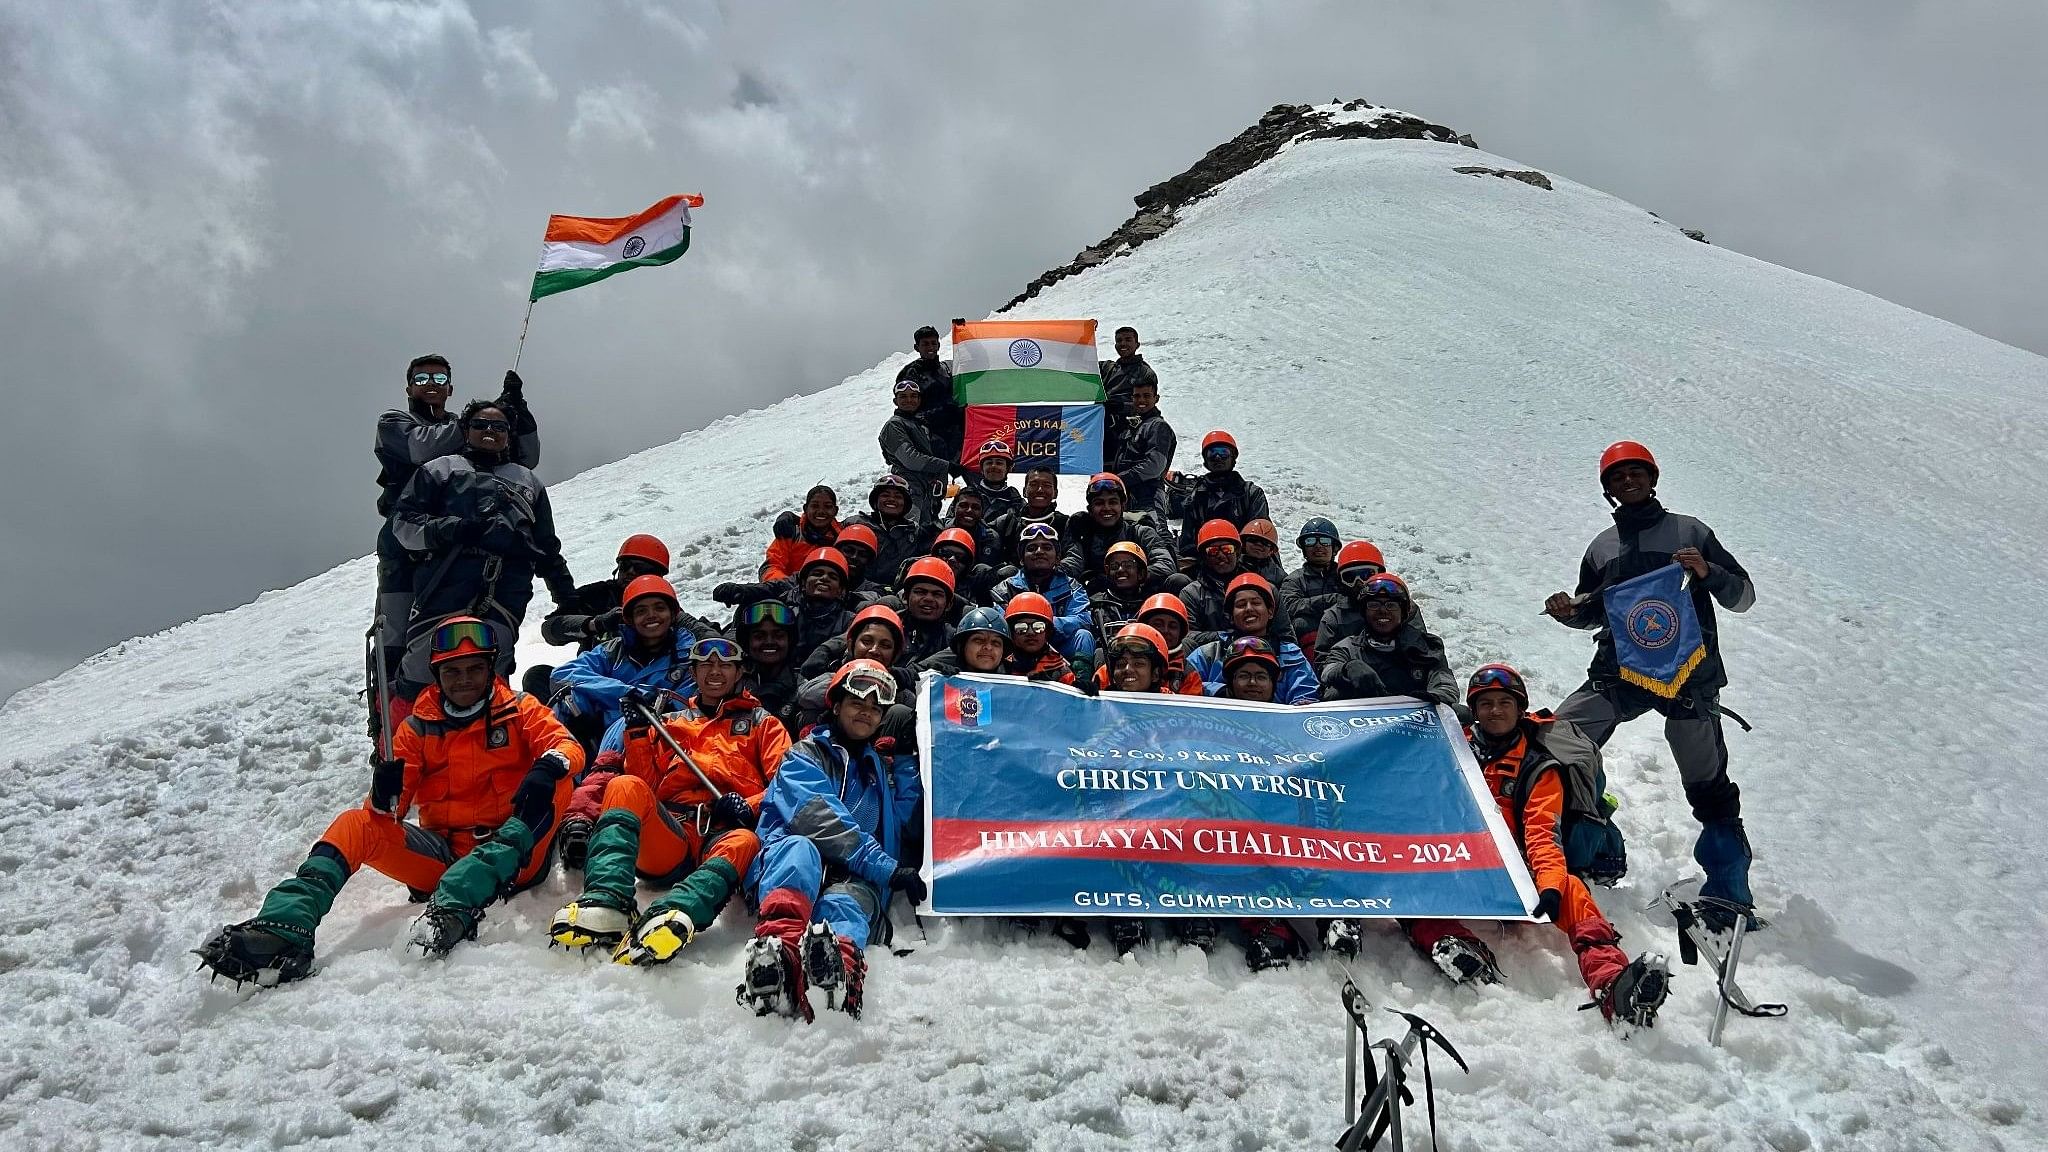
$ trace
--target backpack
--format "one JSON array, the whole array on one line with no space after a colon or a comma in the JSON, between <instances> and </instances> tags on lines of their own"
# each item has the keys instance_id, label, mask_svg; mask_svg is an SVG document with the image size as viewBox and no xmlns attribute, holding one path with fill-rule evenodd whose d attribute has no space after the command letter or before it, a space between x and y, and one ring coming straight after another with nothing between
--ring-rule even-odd
<instances>
[{"instance_id":1,"label":"backpack","mask_svg":"<svg viewBox=\"0 0 2048 1152\"><path fill-rule=\"evenodd\" d=\"M1558 721L1548 709L1532 714L1535 729L1530 735L1530 744L1541 747L1547 756L1526 756L1514 783L1513 831L1518 845L1523 841L1527 798L1540 775L1551 770L1559 770L1564 794L1563 810L1560 816L1560 834L1568 870L1590 883L1611 887L1627 874L1625 837L1612 818L1619 805L1608 795L1599 747L1573 724Z\"/></svg>"}]
</instances>

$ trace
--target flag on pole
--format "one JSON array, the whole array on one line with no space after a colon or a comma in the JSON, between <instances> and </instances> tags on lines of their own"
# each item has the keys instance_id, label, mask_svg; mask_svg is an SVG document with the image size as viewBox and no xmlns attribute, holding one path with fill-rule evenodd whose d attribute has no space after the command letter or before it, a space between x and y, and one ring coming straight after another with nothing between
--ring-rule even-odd
<instances>
[{"instance_id":1,"label":"flag on pole","mask_svg":"<svg viewBox=\"0 0 2048 1152\"><path fill-rule=\"evenodd\" d=\"M530 301L579 287L632 268L668 264L683 255L690 243L690 209L703 205L701 195L671 195L632 217L590 218L556 215L549 218Z\"/></svg>"},{"instance_id":2,"label":"flag on pole","mask_svg":"<svg viewBox=\"0 0 2048 1152\"><path fill-rule=\"evenodd\" d=\"M1665 699L1674 699L1706 654L1703 636L1691 596L1685 587L1685 568L1675 563L1611 587L1604 592L1604 604L1621 679Z\"/></svg>"},{"instance_id":3,"label":"flag on pole","mask_svg":"<svg viewBox=\"0 0 2048 1152\"><path fill-rule=\"evenodd\" d=\"M955 400L964 405L1101 403L1104 399L1096 347L1096 320L992 320L955 323L953 330Z\"/></svg>"}]
</instances>

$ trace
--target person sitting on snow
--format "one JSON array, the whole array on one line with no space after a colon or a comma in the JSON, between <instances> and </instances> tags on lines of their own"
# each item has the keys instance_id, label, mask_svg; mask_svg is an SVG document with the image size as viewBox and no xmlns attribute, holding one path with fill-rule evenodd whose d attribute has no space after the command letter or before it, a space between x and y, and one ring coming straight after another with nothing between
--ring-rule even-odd
<instances>
[{"instance_id":1,"label":"person sitting on snow","mask_svg":"<svg viewBox=\"0 0 2048 1152\"><path fill-rule=\"evenodd\" d=\"M583 750L541 701L512 689L495 671L494 631L474 616L445 620L429 637L432 683L420 691L410 716L393 731L390 759L375 761L370 791L363 805L336 816L294 875L270 890L255 918L225 927L197 949L203 966L222 976L270 987L310 975L317 927L352 874L365 865L399 882L428 904L410 932L412 946L437 957L473 935L487 903L538 883L548 870L555 827L570 798L572 776L583 766Z\"/></svg>"},{"instance_id":2,"label":"person sitting on snow","mask_svg":"<svg viewBox=\"0 0 2048 1152\"><path fill-rule=\"evenodd\" d=\"M1201 448L1205 473L1197 479L1181 505L1182 527L1179 550L1185 557L1194 558L1199 550L1198 532L1211 521L1221 519L1238 529L1257 519L1271 519L1267 499L1259 485L1248 481L1237 471L1238 449L1235 440L1227 431L1215 430L1204 436Z\"/></svg>"},{"instance_id":3,"label":"person sitting on snow","mask_svg":"<svg viewBox=\"0 0 2048 1152\"><path fill-rule=\"evenodd\" d=\"M1187 657L1187 668L1200 678L1208 695L1225 695L1229 685L1227 667L1236 640L1248 637L1266 640L1280 666L1274 696L1279 703L1293 705L1315 702L1320 688L1316 675L1297 645L1284 637L1285 629L1276 626L1277 596L1269 582L1255 573L1243 572L1229 583L1224 601L1229 613L1229 626L1212 639L1196 647Z\"/></svg>"},{"instance_id":4,"label":"person sitting on snow","mask_svg":"<svg viewBox=\"0 0 2048 1152\"><path fill-rule=\"evenodd\" d=\"M1178 572L1177 560L1166 537L1144 513L1126 513L1126 491L1122 480L1112 473L1098 473L1091 477L1086 488L1087 515L1070 517L1060 569L1080 581L1092 593L1102 588L1104 559L1110 546L1127 541L1142 550L1149 581L1161 588Z\"/></svg>"},{"instance_id":5,"label":"person sitting on snow","mask_svg":"<svg viewBox=\"0 0 2048 1152\"><path fill-rule=\"evenodd\" d=\"M1092 674L1091 660L1071 660L1055 646L1056 626L1053 607L1046 597L1036 592L1024 591L1011 596L1002 609L1008 627L1011 644L1004 671L1031 680L1075 684L1080 676Z\"/></svg>"},{"instance_id":6,"label":"person sitting on snow","mask_svg":"<svg viewBox=\"0 0 2048 1152\"><path fill-rule=\"evenodd\" d=\"M829 718L790 748L762 800L757 829L762 848L745 880L759 917L754 938L745 950L740 998L760 1015L775 1013L812 1020L814 1010L807 993L814 988L856 1018L863 1008L866 965L862 954L875 933L887 930L887 904L896 891L906 894L914 906L924 903L929 890L916 869L899 864L923 793L914 756L898 755L894 741L876 739L887 711L896 704L899 684L890 670L870 660L855 659L835 673L828 692Z\"/></svg>"},{"instance_id":7,"label":"person sitting on snow","mask_svg":"<svg viewBox=\"0 0 2048 1152\"><path fill-rule=\"evenodd\" d=\"M843 633L851 619L847 597L851 567L837 547L816 548L802 563L795 580L753 584L721 583L713 589L713 600L742 609L765 600L777 600L789 607L793 621L793 644L790 659L799 664L827 639Z\"/></svg>"},{"instance_id":8,"label":"person sitting on snow","mask_svg":"<svg viewBox=\"0 0 2048 1152\"><path fill-rule=\"evenodd\" d=\"M1060 654L1091 671L1096 642L1090 629L1092 618L1089 596L1080 581L1057 569L1060 546L1058 534L1050 524L1035 523L1024 526L1019 541L1020 571L991 589L994 605L1004 608L1013 597L1027 592L1040 594L1051 606L1055 634L1053 642Z\"/></svg>"},{"instance_id":9,"label":"person sitting on snow","mask_svg":"<svg viewBox=\"0 0 2048 1152\"><path fill-rule=\"evenodd\" d=\"M652 692L636 688L628 698L622 773L592 771L577 785L568 818L593 819L581 894L557 913L549 930L551 940L566 947L610 949L615 963L641 965L665 963L711 923L752 864L761 846L754 830L761 799L791 742L785 728L742 685L742 653L737 641L714 634L698 640L689 652L696 695L669 711ZM641 914L637 901L638 882L670 890ZM658 711L661 728L690 757L686 763L647 723L647 711Z\"/></svg>"},{"instance_id":10,"label":"person sitting on snow","mask_svg":"<svg viewBox=\"0 0 2048 1152\"><path fill-rule=\"evenodd\" d=\"M1286 581L1289 575L1279 557L1279 538L1277 528L1270 519L1258 518L1244 525L1240 532L1242 553L1241 563L1242 569L1262 575L1277 591Z\"/></svg>"},{"instance_id":11,"label":"person sitting on snow","mask_svg":"<svg viewBox=\"0 0 2048 1152\"><path fill-rule=\"evenodd\" d=\"M1010 652L1010 635L1007 622L999 610L989 607L977 607L964 614L951 636L949 650L928 656L918 667L920 671L932 671L943 677L968 672L987 674L1005 674L1004 663Z\"/></svg>"},{"instance_id":12,"label":"person sitting on snow","mask_svg":"<svg viewBox=\"0 0 2048 1152\"><path fill-rule=\"evenodd\" d=\"M1121 541L1110 546L1103 558L1101 572L1098 577L1101 587L1090 594L1092 623L1091 629L1099 644L1115 634L1124 623L1135 620L1143 604L1155 588L1148 582L1145 552L1135 542Z\"/></svg>"},{"instance_id":13,"label":"person sitting on snow","mask_svg":"<svg viewBox=\"0 0 2048 1152\"><path fill-rule=\"evenodd\" d=\"M806 495L801 514L785 510L778 517L772 527L773 536L766 548L758 573L759 581L770 582L792 578L806 557L817 548L836 545L839 532L839 504L835 489L822 483L812 487Z\"/></svg>"},{"instance_id":14,"label":"person sitting on snow","mask_svg":"<svg viewBox=\"0 0 2048 1152\"><path fill-rule=\"evenodd\" d=\"M990 511L990 525L1000 538L1003 562L1014 565L1021 564L1022 531L1031 525L1049 524L1060 539L1066 539L1070 525L1068 514L1057 511L1058 479L1056 472L1040 468L1027 472L1023 485L1023 505L997 519Z\"/></svg>"},{"instance_id":15,"label":"person sitting on snow","mask_svg":"<svg viewBox=\"0 0 2048 1152\"><path fill-rule=\"evenodd\" d=\"M1449 665L1442 640L1422 627L1405 582L1398 575L1382 572L1357 587L1353 601L1367 623L1364 631L1338 642L1320 657L1323 700L1365 699L1390 696L1407 696L1462 708L1455 678Z\"/></svg>"},{"instance_id":16,"label":"person sitting on snow","mask_svg":"<svg viewBox=\"0 0 2048 1152\"><path fill-rule=\"evenodd\" d=\"M1367 632L1367 622L1362 598L1368 581L1387 570L1380 549L1368 540L1355 540L1341 546L1335 558L1336 580L1342 596L1325 610L1318 624L1314 648L1319 660L1340 641ZM1415 623L1423 627L1421 608L1410 600L1409 611Z\"/></svg>"},{"instance_id":17,"label":"person sitting on snow","mask_svg":"<svg viewBox=\"0 0 2048 1152\"><path fill-rule=\"evenodd\" d=\"M1302 557L1302 566L1279 585L1283 614L1290 627L1293 637L1313 663L1318 655L1315 646L1317 630L1324 612L1345 600L1337 579L1336 553L1342 544L1334 522L1318 515L1305 521L1297 537L1297 546Z\"/></svg>"},{"instance_id":18,"label":"person sitting on snow","mask_svg":"<svg viewBox=\"0 0 2048 1152\"><path fill-rule=\"evenodd\" d=\"M772 714L783 720L799 689L798 662L793 656L795 614L788 605L778 600L761 600L736 610L734 631L745 653L744 691L755 697Z\"/></svg>"},{"instance_id":19,"label":"person sitting on snow","mask_svg":"<svg viewBox=\"0 0 2048 1152\"><path fill-rule=\"evenodd\" d=\"M935 521L920 520L913 512L913 485L904 477L893 473L880 478L870 491L868 512L848 517L845 525L864 524L876 534L876 556L866 570L878 584L892 579L909 558L926 554L939 529ZM842 527L842 542L846 532Z\"/></svg>"},{"instance_id":20,"label":"person sitting on snow","mask_svg":"<svg viewBox=\"0 0 2048 1152\"><path fill-rule=\"evenodd\" d=\"M886 578L893 579L893 574L885 574L876 562L882 547L882 539L871 524L855 521L843 525L835 546L848 565L846 607L853 611L887 594L888 589L882 581Z\"/></svg>"},{"instance_id":21,"label":"person sitting on snow","mask_svg":"<svg viewBox=\"0 0 2048 1152\"><path fill-rule=\"evenodd\" d=\"M662 575L636 577L623 591L620 606L624 614L620 631L609 639L558 668L551 679L555 713L588 750L594 750L608 728L621 717L621 702L630 690L640 687L658 689L682 700L693 691L689 656L698 634L686 624L674 589Z\"/></svg>"},{"instance_id":22,"label":"person sitting on snow","mask_svg":"<svg viewBox=\"0 0 2048 1152\"><path fill-rule=\"evenodd\" d=\"M985 544L994 552L994 537L984 529L978 534L961 526L949 526L940 532L932 546L931 555L944 561L954 573L956 594L973 604L988 605L992 586L1007 576L998 574L987 565L976 561ZM980 496L973 496L972 500L978 503ZM956 499L956 509L960 502Z\"/></svg>"},{"instance_id":23,"label":"person sitting on snow","mask_svg":"<svg viewBox=\"0 0 2048 1152\"><path fill-rule=\"evenodd\" d=\"M961 487L960 492L975 492L982 498L982 519L991 523L1016 513L1025 507L1025 497L1009 484L1009 479L1014 460L1013 450L1008 443L998 438L991 438L980 446L976 469Z\"/></svg>"},{"instance_id":24,"label":"person sitting on snow","mask_svg":"<svg viewBox=\"0 0 2048 1152\"><path fill-rule=\"evenodd\" d=\"M921 525L935 524L953 461L935 441L933 430L917 418L922 398L921 388L917 380L899 379L893 386L895 411L882 427L878 437L885 467L908 482L911 490L912 517Z\"/></svg>"},{"instance_id":25,"label":"person sitting on snow","mask_svg":"<svg viewBox=\"0 0 2048 1152\"><path fill-rule=\"evenodd\" d=\"M644 575L667 576L670 552L662 541L650 534L634 534L622 542L616 555L612 577L579 586L568 604L558 603L541 622L541 639L552 645L574 645L581 654L617 633L624 622L620 601L627 584ZM548 700L553 694L550 682L555 670L553 665L541 664L529 666L522 674L521 688L532 695Z\"/></svg>"},{"instance_id":26,"label":"person sitting on snow","mask_svg":"<svg viewBox=\"0 0 2048 1152\"><path fill-rule=\"evenodd\" d=\"M1191 632L1191 620L1184 602L1172 592L1161 592L1150 597L1140 606L1136 620L1153 628L1168 645L1168 664L1164 681L1174 693L1192 695L1205 694L1202 679L1186 667L1186 658L1197 638Z\"/></svg>"},{"instance_id":27,"label":"person sitting on snow","mask_svg":"<svg viewBox=\"0 0 2048 1152\"><path fill-rule=\"evenodd\" d=\"M901 605L900 617L904 628L904 651L900 663L917 664L949 648L953 629L951 621L965 604L955 598L955 578L952 568L944 561L932 555L911 560L899 584L900 594L895 598Z\"/></svg>"},{"instance_id":28,"label":"person sitting on snow","mask_svg":"<svg viewBox=\"0 0 2048 1152\"><path fill-rule=\"evenodd\" d=\"M1244 572L1241 561L1241 539L1237 528L1226 520L1216 519L1204 524L1197 533L1198 564L1191 579L1177 592L1188 608L1193 627L1199 632L1212 633L1225 631L1231 626L1226 592L1235 579Z\"/></svg>"},{"instance_id":29,"label":"person sitting on snow","mask_svg":"<svg viewBox=\"0 0 2048 1152\"><path fill-rule=\"evenodd\" d=\"M1561 842L1567 760L1598 754L1588 736L1566 721L1529 713L1525 682L1513 667L1495 662L1477 669L1468 683L1466 701L1475 719L1466 732L1493 796L1524 857L1540 896L1534 914L1549 921L1570 941L1582 979L1605 1017L1640 1027L1651 1027L1669 985L1663 958L1649 952L1632 961L1618 948L1619 936L1580 879L1569 872ZM1460 922L1442 920L1403 921L1411 942L1457 983L1494 982L1501 977L1492 953Z\"/></svg>"}]
</instances>

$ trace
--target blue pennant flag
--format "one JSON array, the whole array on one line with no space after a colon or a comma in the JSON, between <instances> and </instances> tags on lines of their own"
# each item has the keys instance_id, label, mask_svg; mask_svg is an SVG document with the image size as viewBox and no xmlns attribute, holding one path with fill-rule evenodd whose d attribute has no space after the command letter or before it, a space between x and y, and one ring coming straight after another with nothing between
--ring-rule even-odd
<instances>
[{"instance_id":1,"label":"blue pennant flag","mask_svg":"<svg viewBox=\"0 0 2048 1152\"><path fill-rule=\"evenodd\" d=\"M1685 587L1685 569L1676 563L1616 585L1604 591L1604 604L1620 675L1627 682L1667 699L1674 698L1704 658L1705 647L1701 629L1691 598Z\"/></svg>"}]
</instances>

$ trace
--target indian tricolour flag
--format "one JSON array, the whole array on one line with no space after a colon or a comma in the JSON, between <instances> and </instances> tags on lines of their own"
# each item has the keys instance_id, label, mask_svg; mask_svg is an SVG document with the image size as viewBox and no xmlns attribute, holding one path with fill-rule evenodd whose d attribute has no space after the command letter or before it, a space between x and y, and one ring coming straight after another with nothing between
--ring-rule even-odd
<instances>
[{"instance_id":1,"label":"indian tricolour flag","mask_svg":"<svg viewBox=\"0 0 2048 1152\"><path fill-rule=\"evenodd\" d=\"M1095 342L1096 320L991 320L953 325L953 363L956 398L964 405L1005 404L1081 404L1102 402L1104 397Z\"/></svg>"},{"instance_id":2,"label":"indian tricolour flag","mask_svg":"<svg viewBox=\"0 0 2048 1152\"><path fill-rule=\"evenodd\" d=\"M703 206L701 195L674 195L633 216L616 218L587 218L556 215L549 218L530 300L573 289L633 268L666 264L683 255L690 243L690 208Z\"/></svg>"}]
</instances>

